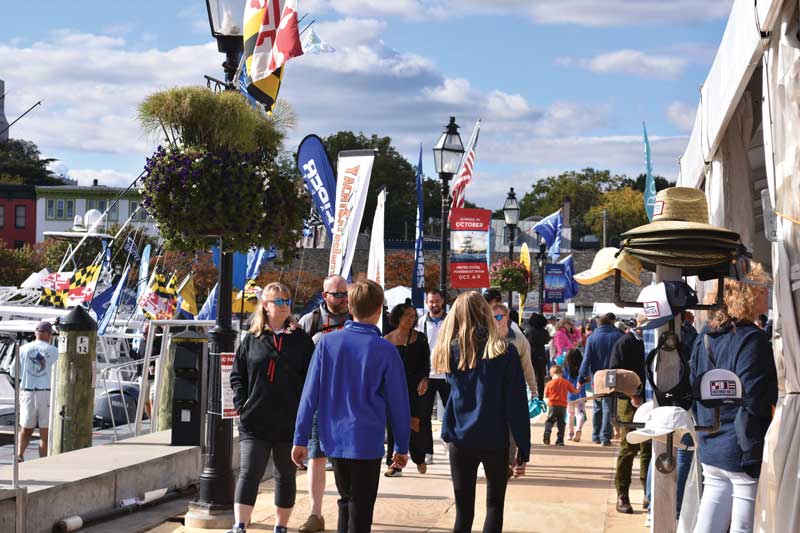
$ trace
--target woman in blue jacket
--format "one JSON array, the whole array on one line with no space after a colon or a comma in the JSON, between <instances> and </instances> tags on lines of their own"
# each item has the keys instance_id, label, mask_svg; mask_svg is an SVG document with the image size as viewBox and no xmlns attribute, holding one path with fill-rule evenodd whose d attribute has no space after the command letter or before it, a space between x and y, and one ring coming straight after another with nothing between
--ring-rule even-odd
<instances>
[{"instance_id":1,"label":"woman in blue jacket","mask_svg":"<svg viewBox=\"0 0 800 533\"><path fill-rule=\"evenodd\" d=\"M436 372L444 373L451 389L442 427L442 438L448 445L456 508L454 533L471 532L474 515L475 493L478 467L482 462L487 479L486 516L483 529L484 533L502 532L505 493L508 479L509 428L518 446L517 462L513 469L514 478L524 475L530 452L530 429L524 380L520 360L515 348L504 340L499 332L490 307L478 292L471 291L461 294L455 301L443 324L434 350L433 361Z\"/></svg>"},{"instance_id":2,"label":"woman in blue jacket","mask_svg":"<svg viewBox=\"0 0 800 533\"><path fill-rule=\"evenodd\" d=\"M725 405L720 409L721 427L716 433L698 432L700 458L704 480L704 488L694 533L752 532L753 527L756 491L760 472L764 440L777 399L777 375L769 337L754 324L754 320L767 309L767 278L760 266L756 265L753 270L751 283L747 284L725 279L724 306L710 314L707 324L694 346L691 362L691 381L697 387L704 373L715 368L731 370L740 378L742 386L742 401L740 405ZM709 425L714 422L714 410L695 401L694 409L696 424Z\"/></svg>"}]
</instances>

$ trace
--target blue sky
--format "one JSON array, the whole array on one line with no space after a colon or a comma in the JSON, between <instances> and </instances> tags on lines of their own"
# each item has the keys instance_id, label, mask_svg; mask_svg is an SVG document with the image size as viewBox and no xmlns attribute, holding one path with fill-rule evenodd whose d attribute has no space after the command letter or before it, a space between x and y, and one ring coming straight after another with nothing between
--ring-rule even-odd
<instances>
[{"instance_id":1,"label":"blue sky","mask_svg":"<svg viewBox=\"0 0 800 533\"><path fill-rule=\"evenodd\" d=\"M523 192L545 175L591 166L634 175L642 171L641 123L646 120L653 147L655 172L675 179L677 157L684 152L698 97L726 23L732 0L348 0L298 0L300 13L308 12L320 36L338 50L334 54L298 57L289 64L281 94L295 109L299 123L286 142L289 150L307 133L325 135L344 129L391 136L396 146L414 163L419 142L423 142L426 173L432 174L431 148L450 114L456 115L465 141L477 117L484 119L473 181L466 197L488 208L499 207L510 184ZM60 2L30 1L3 5L6 32L0 40L0 77L7 81L6 115L10 121L42 96L45 104L12 128L12 136L36 141L44 156L59 158L58 169L87 184L94 178L118 186L136 177L157 140L144 138L135 119L136 105L149 93L175 85L203 83L202 74L221 75L222 56L210 38L204 1L196 0L117 2Z\"/></svg>"}]
</instances>

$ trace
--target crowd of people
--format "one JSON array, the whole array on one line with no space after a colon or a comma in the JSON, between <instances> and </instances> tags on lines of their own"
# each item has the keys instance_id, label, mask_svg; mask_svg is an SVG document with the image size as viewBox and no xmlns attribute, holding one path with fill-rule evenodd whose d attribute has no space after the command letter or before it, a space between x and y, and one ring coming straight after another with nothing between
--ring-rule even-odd
<instances>
[{"instance_id":1,"label":"crowd of people","mask_svg":"<svg viewBox=\"0 0 800 533\"><path fill-rule=\"evenodd\" d=\"M649 337L644 314L627 323L608 313L577 326L571 319L532 314L521 329L497 290L462 292L447 311L443 294L434 289L426 294L426 311L421 317L409 301L385 312L382 287L368 280L349 284L338 275L325 278L321 305L297 321L291 314L290 290L278 282L266 286L248 333L238 349L231 378L240 429L241 467L235 495L235 523L231 533L244 533L250 520L258 486L271 455L275 466L276 533L285 532L296 498L296 469L307 468L311 513L298 530L304 533L326 530L322 507L327 467L333 470L339 497L338 532L370 532L381 471L388 478L401 477L410 457L420 475L434 462L433 412L439 398L444 409L437 408L455 496L455 533L473 530L476 482L481 464L487 485L485 532L502 532L505 494L508 480L525 475L531 447L528 402L542 395L547 403L543 443L559 446L581 441L592 377L600 370L621 369L635 373L642 385L638 395L593 397L591 442L606 448L620 438L615 479L618 512L633 513L629 494L634 458L639 455L644 508L649 510L652 484L651 442L628 442L628 428L614 426L633 420L636 409L661 391L651 391L646 360L655 343ZM686 434L678 455L678 514L695 447L698 452L705 486L696 532L750 531L763 440L777 396L777 381L765 316L766 284L731 282L726 287L723 307L707 316L699 334L691 311L684 311L681 329L682 348L690 365L692 386L710 367L732 369L743 381L743 406L723 408L719 432L699 434L697 444ZM707 424L713 412L695 401L681 406L692 410L698 424Z\"/></svg>"}]
</instances>

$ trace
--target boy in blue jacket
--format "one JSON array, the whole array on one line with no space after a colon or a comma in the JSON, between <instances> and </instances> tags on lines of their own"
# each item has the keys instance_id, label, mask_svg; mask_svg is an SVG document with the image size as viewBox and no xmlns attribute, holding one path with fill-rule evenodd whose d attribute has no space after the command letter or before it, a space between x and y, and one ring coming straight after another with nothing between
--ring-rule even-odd
<instances>
[{"instance_id":1,"label":"boy in blue jacket","mask_svg":"<svg viewBox=\"0 0 800 533\"><path fill-rule=\"evenodd\" d=\"M355 283L348 288L349 308L355 320L346 322L344 329L324 335L316 347L306 380L297 417L292 454L293 461L300 466L306 456L314 411L318 411L319 434L322 448L333 464L337 488L340 494L338 532L369 533L371 527L384 448L384 437L387 410L395 439L392 468L402 468L407 464L410 433L410 412L404 366L396 347L384 339L376 325L381 316L384 297L382 287L368 280Z\"/></svg>"}]
</instances>

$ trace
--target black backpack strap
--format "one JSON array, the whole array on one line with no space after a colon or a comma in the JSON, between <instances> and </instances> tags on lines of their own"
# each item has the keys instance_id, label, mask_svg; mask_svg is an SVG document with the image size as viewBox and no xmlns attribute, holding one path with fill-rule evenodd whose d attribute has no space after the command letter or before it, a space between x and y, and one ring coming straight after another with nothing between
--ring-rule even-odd
<instances>
[{"instance_id":1,"label":"black backpack strap","mask_svg":"<svg viewBox=\"0 0 800 533\"><path fill-rule=\"evenodd\" d=\"M312 311L312 320L311 327L309 332L309 336L312 337L317 333L318 333L320 329L321 311L319 306Z\"/></svg>"}]
</instances>

